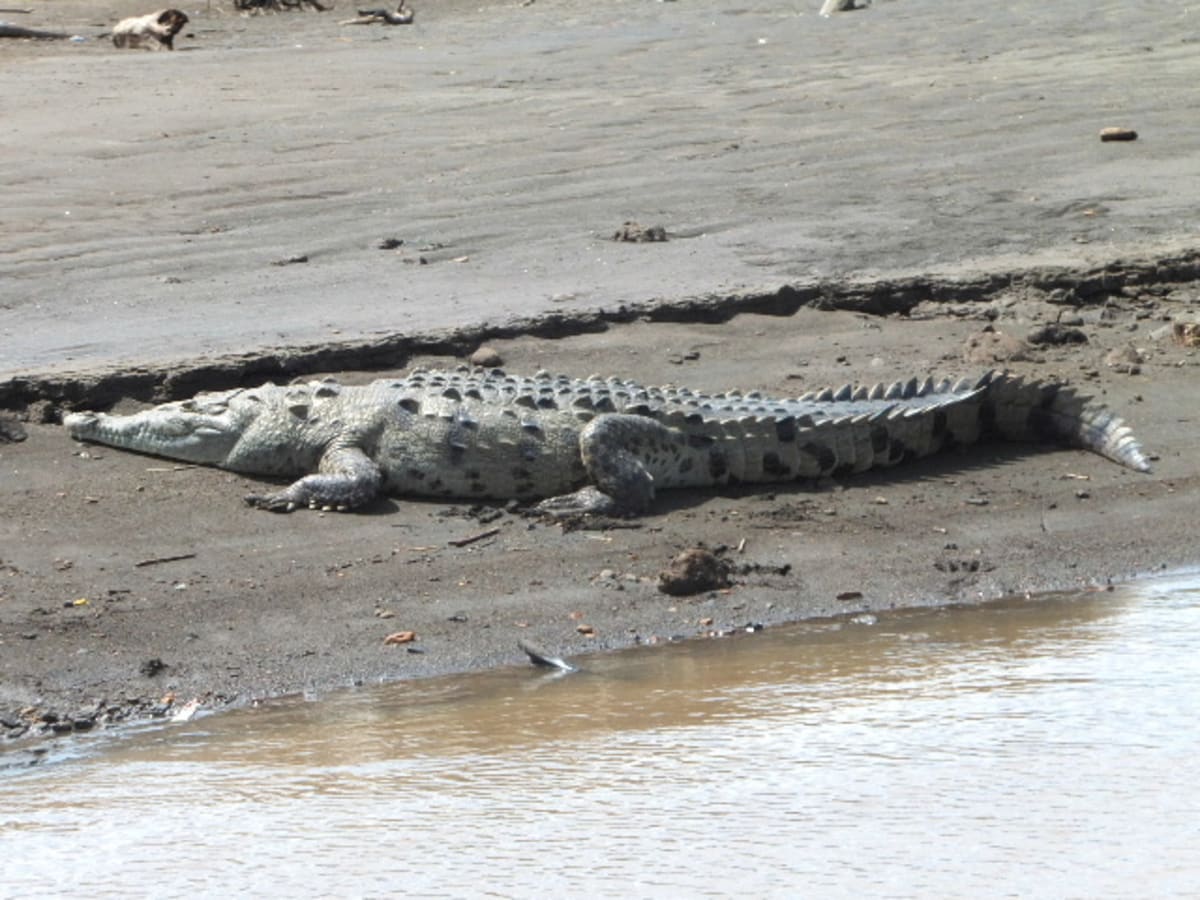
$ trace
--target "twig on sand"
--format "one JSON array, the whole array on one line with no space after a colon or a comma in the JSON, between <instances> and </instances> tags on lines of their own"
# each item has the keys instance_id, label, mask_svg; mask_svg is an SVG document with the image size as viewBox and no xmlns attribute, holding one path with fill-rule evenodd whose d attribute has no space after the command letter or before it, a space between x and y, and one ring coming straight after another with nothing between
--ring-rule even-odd
<instances>
[{"instance_id":1,"label":"twig on sand","mask_svg":"<svg viewBox=\"0 0 1200 900\"><path fill-rule=\"evenodd\" d=\"M173 555L147 559L135 563L133 567L143 567L170 562L192 559L196 557L196 553L187 553L183 554Z\"/></svg>"},{"instance_id":2,"label":"twig on sand","mask_svg":"<svg viewBox=\"0 0 1200 900\"><path fill-rule=\"evenodd\" d=\"M464 538L448 540L448 544L457 547L463 547L484 539L494 536L499 533L500 528L496 527L484 531Z\"/></svg>"},{"instance_id":3,"label":"twig on sand","mask_svg":"<svg viewBox=\"0 0 1200 900\"><path fill-rule=\"evenodd\" d=\"M5 23L0 23L0 38L24 38L44 40L68 40L72 35L62 33L45 31L17 26Z\"/></svg>"}]
</instances>

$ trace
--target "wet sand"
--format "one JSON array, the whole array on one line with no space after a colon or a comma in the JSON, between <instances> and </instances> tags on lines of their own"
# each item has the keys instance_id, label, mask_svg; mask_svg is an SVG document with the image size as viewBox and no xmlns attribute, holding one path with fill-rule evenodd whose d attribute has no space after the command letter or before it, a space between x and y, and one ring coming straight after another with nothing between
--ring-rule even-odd
<instances>
[{"instance_id":1,"label":"wet sand","mask_svg":"<svg viewBox=\"0 0 1200 900\"><path fill-rule=\"evenodd\" d=\"M0 712L14 735L121 717L167 711L196 696L211 704L517 662L523 635L568 654L834 614L1092 584L1194 563L1196 353L1165 336L1171 322L1195 316L1199 266L1192 252L1198 120L1179 106L1193 69L1183 7L1167 6L1156 19L1119 4L1020 4L948 14L944 4L899 0L830 19L759 3L707 12L677 3L539 3L528 6L418 6L416 26L338 27L350 10L241 18L220 4L195 10L175 53L118 52L106 44L0 42L0 90L29 101L6 111L7 195L0 289L0 404L27 418L28 440L0 448ZM649 382L794 394L822 384L980 371L988 362L963 360L963 342L989 324L1018 338L1051 321L1074 322L1089 342L1039 350L1010 369L1073 380L1117 408L1159 458L1147 477L1083 453L989 447L835 485L670 496L634 527L589 533L432 502L385 501L360 514L271 516L241 506L254 480L73 444L54 423L62 408L161 398L201 388L327 372L358 381L418 362L451 363L486 338L514 371L608 372ZM732 590L680 600L657 593L653 577L677 550L725 544L750 569ZM58 4L20 24L92 36L142 6ZM624 220L665 227L669 241L637 245L610 240ZM1106 353L1131 343L1144 352L1135 375L1105 365ZM1137 142L1102 144L1097 132L1110 124L1137 128ZM386 634L413 629L414 644L384 645Z\"/></svg>"}]
</instances>

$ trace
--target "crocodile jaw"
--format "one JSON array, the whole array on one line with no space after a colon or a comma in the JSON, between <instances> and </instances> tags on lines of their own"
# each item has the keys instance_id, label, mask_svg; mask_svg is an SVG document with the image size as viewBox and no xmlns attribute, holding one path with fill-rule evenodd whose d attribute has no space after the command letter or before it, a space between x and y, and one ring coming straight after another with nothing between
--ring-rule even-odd
<instances>
[{"instance_id":1,"label":"crocodile jaw","mask_svg":"<svg viewBox=\"0 0 1200 900\"><path fill-rule=\"evenodd\" d=\"M147 454L200 464L221 465L244 434L244 423L235 421L228 411L213 413L185 409L183 404L168 404L126 416L113 416L103 413L80 412L66 415L63 421L72 437Z\"/></svg>"}]
</instances>

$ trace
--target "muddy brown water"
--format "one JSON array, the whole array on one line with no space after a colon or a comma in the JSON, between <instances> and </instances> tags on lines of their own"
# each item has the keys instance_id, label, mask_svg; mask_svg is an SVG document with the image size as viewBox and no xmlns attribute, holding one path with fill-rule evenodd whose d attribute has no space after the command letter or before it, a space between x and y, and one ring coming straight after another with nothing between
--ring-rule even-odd
<instances>
[{"instance_id":1,"label":"muddy brown water","mask_svg":"<svg viewBox=\"0 0 1200 900\"><path fill-rule=\"evenodd\" d=\"M103 736L43 755L37 766L28 748L6 753L0 778L0 896L72 894L84 885L93 896L390 896L518 896L554 892L567 896L1183 897L1200 895L1200 798L1196 724L1200 716L1200 577L1189 575L1122 590L1009 602L983 608L864 617L583 659L584 672L563 676L526 668L300 699L154 729Z\"/></svg>"}]
</instances>

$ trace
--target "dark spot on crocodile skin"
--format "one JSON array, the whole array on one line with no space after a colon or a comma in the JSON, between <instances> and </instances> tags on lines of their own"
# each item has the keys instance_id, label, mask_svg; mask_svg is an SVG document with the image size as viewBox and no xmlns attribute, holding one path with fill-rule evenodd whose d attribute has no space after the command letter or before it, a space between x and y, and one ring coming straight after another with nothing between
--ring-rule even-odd
<instances>
[{"instance_id":1,"label":"dark spot on crocodile skin","mask_svg":"<svg viewBox=\"0 0 1200 900\"><path fill-rule=\"evenodd\" d=\"M450 463L456 466L461 465L464 457L467 446L461 442L451 441L448 445L448 458Z\"/></svg>"},{"instance_id":2,"label":"dark spot on crocodile skin","mask_svg":"<svg viewBox=\"0 0 1200 900\"><path fill-rule=\"evenodd\" d=\"M469 388L464 392L464 396L476 400L482 400L483 398L481 391L477 388Z\"/></svg>"},{"instance_id":3,"label":"dark spot on crocodile skin","mask_svg":"<svg viewBox=\"0 0 1200 900\"><path fill-rule=\"evenodd\" d=\"M422 470L416 467L409 467L407 471L408 477L416 481L423 481L426 477L426 473Z\"/></svg>"},{"instance_id":4,"label":"dark spot on crocodile skin","mask_svg":"<svg viewBox=\"0 0 1200 900\"><path fill-rule=\"evenodd\" d=\"M724 453L718 450L712 450L709 454L709 473L713 479L718 480L724 477L728 474L728 462Z\"/></svg>"},{"instance_id":5,"label":"dark spot on crocodile skin","mask_svg":"<svg viewBox=\"0 0 1200 900\"><path fill-rule=\"evenodd\" d=\"M678 466L678 472L681 474L685 474L691 471L694 467L694 457L688 456L681 460Z\"/></svg>"},{"instance_id":6,"label":"dark spot on crocodile skin","mask_svg":"<svg viewBox=\"0 0 1200 900\"><path fill-rule=\"evenodd\" d=\"M701 449L709 447L715 442L715 438L709 435L699 434L687 434L687 442L690 447L697 449Z\"/></svg>"},{"instance_id":7,"label":"dark spot on crocodile skin","mask_svg":"<svg viewBox=\"0 0 1200 900\"><path fill-rule=\"evenodd\" d=\"M947 430L947 416L945 410L939 409L933 413L932 436L936 438L944 435Z\"/></svg>"},{"instance_id":8,"label":"dark spot on crocodile skin","mask_svg":"<svg viewBox=\"0 0 1200 900\"><path fill-rule=\"evenodd\" d=\"M523 431L529 434L540 434L542 431L542 427L537 421L531 420L525 420L520 424Z\"/></svg>"},{"instance_id":9,"label":"dark spot on crocodile skin","mask_svg":"<svg viewBox=\"0 0 1200 900\"><path fill-rule=\"evenodd\" d=\"M535 488L532 482L519 482L514 485L514 490L518 497L527 497L535 495Z\"/></svg>"},{"instance_id":10,"label":"dark spot on crocodile skin","mask_svg":"<svg viewBox=\"0 0 1200 900\"><path fill-rule=\"evenodd\" d=\"M398 406L410 413L419 415L421 408L419 401L414 398L408 397L398 400Z\"/></svg>"},{"instance_id":11,"label":"dark spot on crocodile skin","mask_svg":"<svg viewBox=\"0 0 1200 900\"><path fill-rule=\"evenodd\" d=\"M763 454L761 465L764 472L776 477L785 477L791 475L791 469L781 459L778 453L771 451Z\"/></svg>"},{"instance_id":12,"label":"dark spot on crocodile skin","mask_svg":"<svg viewBox=\"0 0 1200 900\"><path fill-rule=\"evenodd\" d=\"M880 424L876 424L871 427L870 433L871 447L873 454L879 456L884 453L888 446L889 437L886 427Z\"/></svg>"},{"instance_id":13,"label":"dark spot on crocodile skin","mask_svg":"<svg viewBox=\"0 0 1200 900\"><path fill-rule=\"evenodd\" d=\"M889 442L888 453L888 461L892 463L898 462L906 458L914 455L904 442L899 439L893 439Z\"/></svg>"},{"instance_id":14,"label":"dark spot on crocodile skin","mask_svg":"<svg viewBox=\"0 0 1200 900\"><path fill-rule=\"evenodd\" d=\"M695 426L699 426L705 421L704 416L698 413L690 413L685 418L686 425Z\"/></svg>"},{"instance_id":15,"label":"dark spot on crocodile skin","mask_svg":"<svg viewBox=\"0 0 1200 900\"><path fill-rule=\"evenodd\" d=\"M529 441L521 441L518 447L518 450L521 458L530 462L537 460L541 454L541 450L536 443Z\"/></svg>"},{"instance_id":16,"label":"dark spot on crocodile skin","mask_svg":"<svg viewBox=\"0 0 1200 900\"><path fill-rule=\"evenodd\" d=\"M537 403L533 397L527 394L522 394L515 398L513 402L517 405L530 408L537 408Z\"/></svg>"},{"instance_id":17,"label":"dark spot on crocodile skin","mask_svg":"<svg viewBox=\"0 0 1200 900\"><path fill-rule=\"evenodd\" d=\"M543 409L556 409L557 405L553 397L540 397L536 402L537 407Z\"/></svg>"},{"instance_id":18,"label":"dark spot on crocodile skin","mask_svg":"<svg viewBox=\"0 0 1200 900\"><path fill-rule=\"evenodd\" d=\"M443 490L445 486L443 481L439 478L434 478L429 484L429 489L436 492Z\"/></svg>"},{"instance_id":19,"label":"dark spot on crocodile skin","mask_svg":"<svg viewBox=\"0 0 1200 900\"><path fill-rule=\"evenodd\" d=\"M808 442L799 449L811 456L816 460L819 471L825 474L831 473L837 465L837 459L836 455L831 448L812 442Z\"/></svg>"},{"instance_id":20,"label":"dark spot on crocodile skin","mask_svg":"<svg viewBox=\"0 0 1200 900\"><path fill-rule=\"evenodd\" d=\"M989 400L985 400L980 403L979 410L979 423L981 432L986 435L994 433L995 429L996 415L994 404Z\"/></svg>"},{"instance_id":21,"label":"dark spot on crocodile skin","mask_svg":"<svg viewBox=\"0 0 1200 900\"><path fill-rule=\"evenodd\" d=\"M486 486L481 481L474 481L469 485L469 489L474 493L481 494L486 491Z\"/></svg>"},{"instance_id":22,"label":"dark spot on crocodile skin","mask_svg":"<svg viewBox=\"0 0 1200 900\"><path fill-rule=\"evenodd\" d=\"M529 469L522 466L514 466L511 471L514 479L519 482L532 482L533 476Z\"/></svg>"},{"instance_id":23,"label":"dark spot on crocodile skin","mask_svg":"<svg viewBox=\"0 0 1200 900\"><path fill-rule=\"evenodd\" d=\"M607 396L602 396L597 399L594 404L596 411L601 412L613 412L616 408L611 398Z\"/></svg>"},{"instance_id":24,"label":"dark spot on crocodile skin","mask_svg":"<svg viewBox=\"0 0 1200 900\"><path fill-rule=\"evenodd\" d=\"M467 469L463 474L465 478L472 480L479 480L483 477L478 469Z\"/></svg>"},{"instance_id":25,"label":"dark spot on crocodile skin","mask_svg":"<svg viewBox=\"0 0 1200 900\"><path fill-rule=\"evenodd\" d=\"M626 412L634 415L650 417L654 415L654 410L648 405L643 403L628 407Z\"/></svg>"},{"instance_id":26,"label":"dark spot on crocodile skin","mask_svg":"<svg viewBox=\"0 0 1200 900\"><path fill-rule=\"evenodd\" d=\"M795 418L790 416L776 421L776 431L777 439L782 443L790 443L796 441L797 430Z\"/></svg>"},{"instance_id":27,"label":"dark spot on crocodile skin","mask_svg":"<svg viewBox=\"0 0 1200 900\"><path fill-rule=\"evenodd\" d=\"M1042 395L1037 406L1030 409L1027 420L1029 429L1039 438L1043 440L1055 440L1058 436L1055 419L1051 412L1052 406L1058 395L1060 386L1053 384L1042 386Z\"/></svg>"},{"instance_id":28,"label":"dark spot on crocodile skin","mask_svg":"<svg viewBox=\"0 0 1200 900\"><path fill-rule=\"evenodd\" d=\"M587 395L582 395L573 401L573 406L578 409L590 410L594 408L594 404L592 398Z\"/></svg>"}]
</instances>

